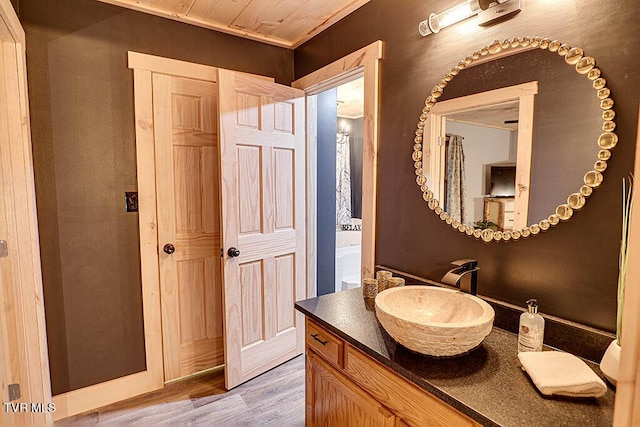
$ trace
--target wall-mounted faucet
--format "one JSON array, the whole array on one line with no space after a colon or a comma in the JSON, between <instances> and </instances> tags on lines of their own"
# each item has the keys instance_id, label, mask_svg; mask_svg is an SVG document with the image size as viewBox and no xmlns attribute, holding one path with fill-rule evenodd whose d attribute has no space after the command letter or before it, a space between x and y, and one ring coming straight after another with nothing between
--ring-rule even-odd
<instances>
[{"instance_id":1,"label":"wall-mounted faucet","mask_svg":"<svg viewBox=\"0 0 640 427\"><path fill-rule=\"evenodd\" d=\"M450 263L454 267L445 274L440 282L457 287L462 291L473 295L477 295L477 285L478 271L479 269L477 260L469 259L454 260Z\"/></svg>"}]
</instances>

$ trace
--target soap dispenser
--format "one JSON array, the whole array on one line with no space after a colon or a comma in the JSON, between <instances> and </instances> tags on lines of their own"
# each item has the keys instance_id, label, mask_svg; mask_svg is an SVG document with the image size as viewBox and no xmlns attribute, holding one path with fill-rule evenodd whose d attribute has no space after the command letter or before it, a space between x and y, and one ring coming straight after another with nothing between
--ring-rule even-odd
<instances>
[{"instance_id":1,"label":"soap dispenser","mask_svg":"<svg viewBox=\"0 0 640 427\"><path fill-rule=\"evenodd\" d=\"M531 299L526 302L528 306L528 311L524 313L520 316L518 343L518 352L537 351L542 351L544 334L545 320L538 312L537 299Z\"/></svg>"}]
</instances>

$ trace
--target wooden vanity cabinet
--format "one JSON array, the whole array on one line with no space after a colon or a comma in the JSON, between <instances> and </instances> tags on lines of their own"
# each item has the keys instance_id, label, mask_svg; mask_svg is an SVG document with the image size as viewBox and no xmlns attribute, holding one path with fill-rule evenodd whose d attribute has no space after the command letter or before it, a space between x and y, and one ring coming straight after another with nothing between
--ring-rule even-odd
<instances>
[{"instance_id":1,"label":"wooden vanity cabinet","mask_svg":"<svg viewBox=\"0 0 640 427\"><path fill-rule=\"evenodd\" d=\"M515 217L515 198L500 198L486 197L484 200L484 214L483 221L489 221L497 225L498 231L508 231L513 230Z\"/></svg>"},{"instance_id":2,"label":"wooden vanity cabinet","mask_svg":"<svg viewBox=\"0 0 640 427\"><path fill-rule=\"evenodd\" d=\"M306 358L307 380L307 397L311 399L311 404L307 403L307 426L379 426L392 427L397 425L397 417L386 408L354 384L345 376L324 361L312 351L308 351Z\"/></svg>"},{"instance_id":3,"label":"wooden vanity cabinet","mask_svg":"<svg viewBox=\"0 0 640 427\"><path fill-rule=\"evenodd\" d=\"M474 421L349 344L311 320L307 318L306 325L306 426L348 426L352 425L365 426L481 426Z\"/></svg>"}]
</instances>

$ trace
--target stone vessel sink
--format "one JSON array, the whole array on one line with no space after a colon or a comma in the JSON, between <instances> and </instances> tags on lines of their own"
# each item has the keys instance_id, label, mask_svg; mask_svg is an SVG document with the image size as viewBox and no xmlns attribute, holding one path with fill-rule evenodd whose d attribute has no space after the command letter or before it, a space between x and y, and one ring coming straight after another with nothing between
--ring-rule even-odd
<instances>
[{"instance_id":1,"label":"stone vessel sink","mask_svg":"<svg viewBox=\"0 0 640 427\"><path fill-rule=\"evenodd\" d=\"M405 286L384 290L375 297L376 316L385 330L401 345L418 353L439 357L448 357L465 354L478 346L491 331L495 315L493 308L480 298L460 291L432 286Z\"/></svg>"}]
</instances>

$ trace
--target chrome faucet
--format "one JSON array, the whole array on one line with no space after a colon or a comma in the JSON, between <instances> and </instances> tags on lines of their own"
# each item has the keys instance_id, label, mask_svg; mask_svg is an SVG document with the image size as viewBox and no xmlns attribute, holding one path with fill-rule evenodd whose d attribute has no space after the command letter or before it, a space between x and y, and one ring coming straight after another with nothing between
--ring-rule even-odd
<instances>
[{"instance_id":1,"label":"chrome faucet","mask_svg":"<svg viewBox=\"0 0 640 427\"><path fill-rule=\"evenodd\" d=\"M477 260L469 259L454 260L450 263L454 267L445 274L440 282L457 287L462 291L476 296L477 290L477 285L478 271L479 269Z\"/></svg>"}]
</instances>

